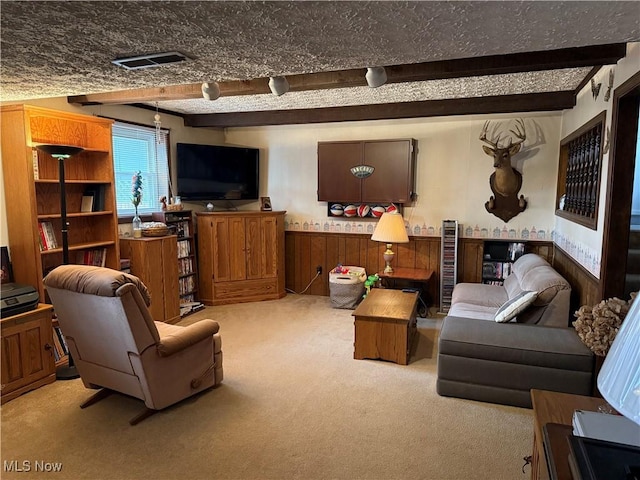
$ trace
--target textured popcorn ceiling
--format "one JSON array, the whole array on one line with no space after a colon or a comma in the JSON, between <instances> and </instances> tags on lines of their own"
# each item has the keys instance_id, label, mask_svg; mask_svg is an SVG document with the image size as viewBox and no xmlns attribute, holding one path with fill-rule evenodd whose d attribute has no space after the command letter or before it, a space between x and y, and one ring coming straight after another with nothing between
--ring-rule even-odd
<instances>
[{"instance_id":1,"label":"textured popcorn ceiling","mask_svg":"<svg viewBox=\"0 0 640 480\"><path fill-rule=\"evenodd\" d=\"M240 80L272 76L402 64L633 41L640 40L640 2L539 2L392 2L225 2L173 1L165 2L1 1L0 100L5 101L93 93L211 81ZM366 87L307 92L291 92L283 96L259 95L220 99L216 102L192 101L163 102L162 108L191 113L258 110L375 103L546 91L574 88L584 75L580 68L558 71L389 85L373 90ZM110 63L116 58L177 50L195 60L141 71L127 71Z\"/></svg>"}]
</instances>

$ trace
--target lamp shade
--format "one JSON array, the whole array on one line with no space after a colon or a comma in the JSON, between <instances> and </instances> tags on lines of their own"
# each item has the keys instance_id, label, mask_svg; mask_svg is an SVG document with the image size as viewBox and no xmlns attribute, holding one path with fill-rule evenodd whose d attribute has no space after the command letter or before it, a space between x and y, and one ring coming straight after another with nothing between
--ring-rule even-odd
<instances>
[{"instance_id":1,"label":"lamp shade","mask_svg":"<svg viewBox=\"0 0 640 480\"><path fill-rule=\"evenodd\" d=\"M636 297L619 330L608 352L597 378L598 389L606 401L616 410L627 418L640 425L640 300Z\"/></svg>"},{"instance_id":2,"label":"lamp shade","mask_svg":"<svg viewBox=\"0 0 640 480\"><path fill-rule=\"evenodd\" d=\"M35 146L37 149L55 157L67 158L83 151L83 148L75 146L64 145L48 144L40 144Z\"/></svg>"},{"instance_id":3,"label":"lamp shade","mask_svg":"<svg viewBox=\"0 0 640 480\"><path fill-rule=\"evenodd\" d=\"M402 215L397 213L384 212L377 225L371 238L372 240L387 243L407 243L409 240L405 227Z\"/></svg>"}]
</instances>

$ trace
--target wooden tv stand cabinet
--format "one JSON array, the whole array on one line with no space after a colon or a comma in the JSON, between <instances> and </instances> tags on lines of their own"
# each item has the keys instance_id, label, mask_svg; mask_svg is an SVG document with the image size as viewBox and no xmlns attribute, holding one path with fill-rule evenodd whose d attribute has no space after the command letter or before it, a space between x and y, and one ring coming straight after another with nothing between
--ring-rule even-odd
<instances>
[{"instance_id":1,"label":"wooden tv stand cabinet","mask_svg":"<svg viewBox=\"0 0 640 480\"><path fill-rule=\"evenodd\" d=\"M196 212L198 241L199 298L205 305L219 305L233 303L278 299L285 296L285 270L284 211L237 211L235 212Z\"/></svg>"}]
</instances>

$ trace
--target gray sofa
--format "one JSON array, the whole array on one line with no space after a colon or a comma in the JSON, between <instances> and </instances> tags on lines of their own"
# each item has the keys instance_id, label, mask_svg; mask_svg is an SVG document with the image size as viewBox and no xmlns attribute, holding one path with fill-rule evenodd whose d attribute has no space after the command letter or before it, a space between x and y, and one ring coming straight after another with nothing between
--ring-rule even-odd
<instances>
[{"instance_id":1,"label":"gray sofa","mask_svg":"<svg viewBox=\"0 0 640 480\"><path fill-rule=\"evenodd\" d=\"M579 338L574 328L570 326L570 285L542 258L534 254L525 254L513 263L511 275L506 278L503 286L466 283L457 284L453 291L451 307L443 322L439 342L437 392L442 395L531 408L530 392L531 388L587 395L591 395L594 356ZM524 291L538 292L533 303L507 323L499 323L494 320L500 307Z\"/></svg>"}]
</instances>

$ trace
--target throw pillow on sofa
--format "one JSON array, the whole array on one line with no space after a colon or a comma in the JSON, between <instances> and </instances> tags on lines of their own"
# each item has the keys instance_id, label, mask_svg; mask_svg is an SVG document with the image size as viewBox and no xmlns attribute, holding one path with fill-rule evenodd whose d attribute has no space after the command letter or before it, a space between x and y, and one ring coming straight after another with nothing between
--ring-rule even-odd
<instances>
[{"instance_id":1,"label":"throw pillow on sofa","mask_svg":"<svg viewBox=\"0 0 640 480\"><path fill-rule=\"evenodd\" d=\"M496 313L495 318L495 322L505 323L510 321L532 304L537 298L537 291L522 291L516 296L510 299L501 306Z\"/></svg>"}]
</instances>

